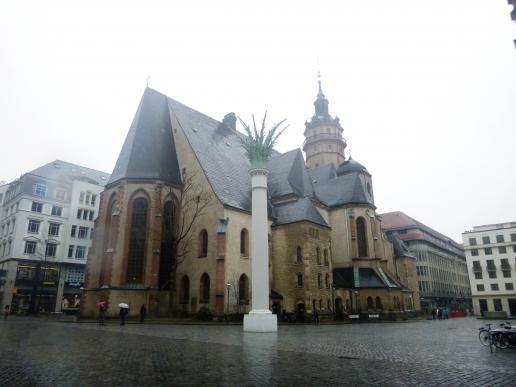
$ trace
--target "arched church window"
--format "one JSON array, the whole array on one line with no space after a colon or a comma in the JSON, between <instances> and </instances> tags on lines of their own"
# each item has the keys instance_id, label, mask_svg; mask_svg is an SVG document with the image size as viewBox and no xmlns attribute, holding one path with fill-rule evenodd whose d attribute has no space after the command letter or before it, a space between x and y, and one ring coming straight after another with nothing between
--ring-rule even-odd
<instances>
[{"instance_id":1,"label":"arched church window","mask_svg":"<svg viewBox=\"0 0 516 387\"><path fill-rule=\"evenodd\" d=\"M317 278L318 284L318 288L322 288L322 275L323 274L319 273Z\"/></svg>"},{"instance_id":2,"label":"arched church window","mask_svg":"<svg viewBox=\"0 0 516 387\"><path fill-rule=\"evenodd\" d=\"M188 275L184 275L181 280L181 284L180 286L181 292L180 297L182 305L183 304L188 304L190 299L190 283Z\"/></svg>"},{"instance_id":3,"label":"arched church window","mask_svg":"<svg viewBox=\"0 0 516 387\"><path fill-rule=\"evenodd\" d=\"M172 201L168 200L163 207L162 224L162 236L160 253L159 280L159 289L166 290L170 289L171 280L175 257L174 254L174 249L175 217L175 208Z\"/></svg>"},{"instance_id":4,"label":"arched church window","mask_svg":"<svg viewBox=\"0 0 516 387\"><path fill-rule=\"evenodd\" d=\"M208 254L208 234L207 232L204 228L199 234L199 257L206 257Z\"/></svg>"},{"instance_id":5,"label":"arched church window","mask_svg":"<svg viewBox=\"0 0 516 387\"><path fill-rule=\"evenodd\" d=\"M358 256L361 257L368 257L367 250L366 226L364 218L360 217L356 220L356 226L358 250Z\"/></svg>"},{"instance_id":6,"label":"arched church window","mask_svg":"<svg viewBox=\"0 0 516 387\"><path fill-rule=\"evenodd\" d=\"M148 203L145 198L140 197L133 200L130 234L129 251L128 255L126 281L129 283L142 283L143 277L143 271L145 256L145 249L146 235Z\"/></svg>"},{"instance_id":7,"label":"arched church window","mask_svg":"<svg viewBox=\"0 0 516 387\"><path fill-rule=\"evenodd\" d=\"M379 310L383 310L383 306L382 304L381 297L377 296L375 302L376 300L376 309Z\"/></svg>"},{"instance_id":8,"label":"arched church window","mask_svg":"<svg viewBox=\"0 0 516 387\"><path fill-rule=\"evenodd\" d=\"M320 249L318 246L316 249L316 259L317 265L321 265L321 258Z\"/></svg>"},{"instance_id":9,"label":"arched church window","mask_svg":"<svg viewBox=\"0 0 516 387\"><path fill-rule=\"evenodd\" d=\"M200 302L203 303L209 303L210 295L210 279L209 274L205 273L201 276L200 283Z\"/></svg>"},{"instance_id":10,"label":"arched church window","mask_svg":"<svg viewBox=\"0 0 516 387\"><path fill-rule=\"evenodd\" d=\"M367 309L370 310L374 309L373 301L372 297L368 296L370 297L367 297Z\"/></svg>"},{"instance_id":11,"label":"arched church window","mask_svg":"<svg viewBox=\"0 0 516 387\"><path fill-rule=\"evenodd\" d=\"M323 252L324 263L327 267L329 264L328 251L329 250L325 249L324 248Z\"/></svg>"},{"instance_id":12,"label":"arched church window","mask_svg":"<svg viewBox=\"0 0 516 387\"><path fill-rule=\"evenodd\" d=\"M296 283L297 287L303 287L303 274L299 273L297 273L296 276L296 281L297 281Z\"/></svg>"},{"instance_id":13,"label":"arched church window","mask_svg":"<svg viewBox=\"0 0 516 387\"><path fill-rule=\"evenodd\" d=\"M240 237L240 254L243 256L248 256L249 254L249 250L248 232L245 228L241 230Z\"/></svg>"},{"instance_id":14,"label":"arched church window","mask_svg":"<svg viewBox=\"0 0 516 387\"><path fill-rule=\"evenodd\" d=\"M325 277L325 287L328 288L329 288L329 281L330 283L329 278L329 274L326 274Z\"/></svg>"},{"instance_id":15,"label":"arched church window","mask_svg":"<svg viewBox=\"0 0 516 387\"><path fill-rule=\"evenodd\" d=\"M240 276L239 283L239 295L238 293L239 299L239 303L242 304L248 304L249 300L249 282L248 278L245 273Z\"/></svg>"},{"instance_id":16,"label":"arched church window","mask_svg":"<svg viewBox=\"0 0 516 387\"><path fill-rule=\"evenodd\" d=\"M303 259L302 254L302 248L299 246L298 245L296 252L296 259L297 263L302 263Z\"/></svg>"}]
</instances>

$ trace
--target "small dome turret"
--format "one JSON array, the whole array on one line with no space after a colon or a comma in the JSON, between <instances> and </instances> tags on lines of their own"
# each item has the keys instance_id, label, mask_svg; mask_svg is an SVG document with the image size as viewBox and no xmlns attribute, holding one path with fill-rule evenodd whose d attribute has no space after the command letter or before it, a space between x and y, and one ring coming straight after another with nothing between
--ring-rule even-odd
<instances>
[{"instance_id":1,"label":"small dome turret","mask_svg":"<svg viewBox=\"0 0 516 387\"><path fill-rule=\"evenodd\" d=\"M363 173L369 176L370 176L370 174L366 168L361 164L350 157L349 159L340 164L337 170L337 176L340 176L345 175L351 173Z\"/></svg>"}]
</instances>

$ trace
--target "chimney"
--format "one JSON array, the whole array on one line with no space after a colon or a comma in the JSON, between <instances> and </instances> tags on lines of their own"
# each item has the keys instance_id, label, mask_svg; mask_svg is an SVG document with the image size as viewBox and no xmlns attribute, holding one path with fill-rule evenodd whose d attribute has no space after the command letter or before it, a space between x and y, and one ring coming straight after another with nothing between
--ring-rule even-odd
<instances>
[{"instance_id":1,"label":"chimney","mask_svg":"<svg viewBox=\"0 0 516 387\"><path fill-rule=\"evenodd\" d=\"M224 125L228 128L234 131L236 131L236 121L237 119L235 113L232 112L225 115L222 121L223 125Z\"/></svg>"}]
</instances>

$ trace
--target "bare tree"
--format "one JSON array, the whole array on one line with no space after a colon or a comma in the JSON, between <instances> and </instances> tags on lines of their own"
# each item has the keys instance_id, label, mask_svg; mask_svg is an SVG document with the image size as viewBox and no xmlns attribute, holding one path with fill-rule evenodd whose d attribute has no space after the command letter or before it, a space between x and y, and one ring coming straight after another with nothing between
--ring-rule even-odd
<instances>
[{"instance_id":1,"label":"bare tree","mask_svg":"<svg viewBox=\"0 0 516 387\"><path fill-rule=\"evenodd\" d=\"M166 262L170 270L170 276L168 281L162 288L168 288L170 292L169 297L169 313L173 313L175 308L175 298L177 287L177 269L185 260L196 244L194 239L198 221L205 213L212 199L212 194L201 185L195 175L189 175L183 174L183 185L176 195L172 187L168 187L170 195L176 198L175 202L167 207L167 202L163 212L163 222L161 240L161 253L163 258L160 262Z\"/></svg>"}]
</instances>

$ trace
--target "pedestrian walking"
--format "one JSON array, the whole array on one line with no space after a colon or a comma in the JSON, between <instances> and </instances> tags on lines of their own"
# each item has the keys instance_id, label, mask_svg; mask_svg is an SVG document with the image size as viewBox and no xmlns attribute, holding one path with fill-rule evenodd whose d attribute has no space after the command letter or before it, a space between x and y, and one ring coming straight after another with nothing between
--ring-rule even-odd
<instances>
[{"instance_id":1,"label":"pedestrian walking","mask_svg":"<svg viewBox=\"0 0 516 387\"><path fill-rule=\"evenodd\" d=\"M129 312L129 308L128 304L124 303L121 303L118 305L120 309L119 315L120 319L120 324L121 326L125 325L125 323L127 316Z\"/></svg>"},{"instance_id":2,"label":"pedestrian walking","mask_svg":"<svg viewBox=\"0 0 516 387\"><path fill-rule=\"evenodd\" d=\"M315 324L318 325L319 323L319 314L317 308L314 307L313 314L313 319Z\"/></svg>"},{"instance_id":3,"label":"pedestrian walking","mask_svg":"<svg viewBox=\"0 0 516 387\"><path fill-rule=\"evenodd\" d=\"M4 309L4 319L6 320L8 317L10 313L10 306L8 305L6 305Z\"/></svg>"},{"instance_id":4,"label":"pedestrian walking","mask_svg":"<svg viewBox=\"0 0 516 387\"><path fill-rule=\"evenodd\" d=\"M438 320L442 320L443 312L442 308L438 308L437 311Z\"/></svg>"},{"instance_id":5,"label":"pedestrian walking","mask_svg":"<svg viewBox=\"0 0 516 387\"><path fill-rule=\"evenodd\" d=\"M432 312L432 319L435 320L436 318L436 310L437 309L433 308L431 314Z\"/></svg>"},{"instance_id":6,"label":"pedestrian walking","mask_svg":"<svg viewBox=\"0 0 516 387\"><path fill-rule=\"evenodd\" d=\"M140 322L143 323L146 317L147 311L145 304L142 304L140 310Z\"/></svg>"}]
</instances>

